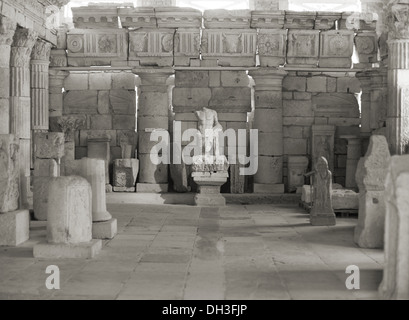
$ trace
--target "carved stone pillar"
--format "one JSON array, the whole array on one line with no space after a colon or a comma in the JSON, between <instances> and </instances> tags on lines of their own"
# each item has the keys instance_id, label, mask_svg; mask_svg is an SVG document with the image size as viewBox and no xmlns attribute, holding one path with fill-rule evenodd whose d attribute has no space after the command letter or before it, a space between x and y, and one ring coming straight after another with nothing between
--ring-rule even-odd
<instances>
[{"instance_id":1,"label":"carved stone pillar","mask_svg":"<svg viewBox=\"0 0 409 320\"><path fill-rule=\"evenodd\" d=\"M345 188L351 188L356 189L357 185L355 180L355 176L357 168L357 166L361 156L361 138L353 135L341 135L340 138L347 139L348 143L347 148L347 154L346 173L346 177Z\"/></svg>"},{"instance_id":2,"label":"carved stone pillar","mask_svg":"<svg viewBox=\"0 0 409 320\"><path fill-rule=\"evenodd\" d=\"M37 40L32 52L31 69L31 86L32 128L35 132L40 131L48 131L49 127L49 68L50 60L51 44L42 40Z\"/></svg>"},{"instance_id":3,"label":"carved stone pillar","mask_svg":"<svg viewBox=\"0 0 409 320\"><path fill-rule=\"evenodd\" d=\"M30 192L30 177L31 155L31 110L30 87L30 63L31 53L37 39L37 32L30 29L25 29L21 28L16 30L11 50L11 76L10 113L11 117L10 126L10 130L20 141L20 162L21 204L24 208L28 206L28 199Z\"/></svg>"},{"instance_id":4,"label":"carved stone pillar","mask_svg":"<svg viewBox=\"0 0 409 320\"><path fill-rule=\"evenodd\" d=\"M50 70L49 73L49 117L61 117L63 112L63 94L64 82L65 78L69 75L69 72L65 71L54 70Z\"/></svg>"},{"instance_id":5,"label":"carved stone pillar","mask_svg":"<svg viewBox=\"0 0 409 320\"><path fill-rule=\"evenodd\" d=\"M261 68L255 71L251 71L249 74L255 81L255 112L253 129L259 129L258 140L258 170L254 177L254 193L284 193L283 174L283 137L282 82L287 73L285 71L268 68Z\"/></svg>"},{"instance_id":6,"label":"carved stone pillar","mask_svg":"<svg viewBox=\"0 0 409 320\"><path fill-rule=\"evenodd\" d=\"M153 129L166 130L168 126L169 104L169 100L167 80L173 73L173 69L168 68L154 69L143 68L132 70L135 74L139 75L141 82L138 92L138 122L137 126L139 142L138 145L138 155L140 162L140 168L137 188L137 192L168 192L168 164L154 164L151 160L150 155L152 147L158 143L154 141L150 141L150 136Z\"/></svg>"},{"instance_id":7,"label":"carved stone pillar","mask_svg":"<svg viewBox=\"0 0 409 320\"><path fill-rule=\"evenodd\" d=\"M408 18L409 4L396 0L389 3L386 9L389 34L388 43L389 51L388 74L388 105L386 125L388 142L390 149L392 155L399 154L403 154L409 152L409 100L407 95L409 91L404 89L409 86L409 45Z\"/></svg>"},{"instance_id":8,"label":"carved stone pillar","mask_svg":"<svg viewBox=\"0 0 409 320\"><path fill-rule=\"evenodd\" d=\"M16 27L16 23L10 19L6 17L0 16L0 84L1 82L0 91L0 134L10 134L10 103L9 99L10 93L10 56L11 46Z\"/></svg>"}]
</instances>

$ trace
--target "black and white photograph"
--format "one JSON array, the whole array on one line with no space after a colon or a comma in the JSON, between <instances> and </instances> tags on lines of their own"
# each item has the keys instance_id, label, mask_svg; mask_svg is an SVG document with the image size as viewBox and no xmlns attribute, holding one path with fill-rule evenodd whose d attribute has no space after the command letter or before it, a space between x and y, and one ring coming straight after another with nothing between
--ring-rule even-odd
<instances>
[{"instance_id":1,"label":"black and white photograph","mask_svg":"<svg viewBox=\"0 0 409 320\"><path fill-rule=\"evenodd\" d=\"M271 300L409 300L409 0L0 0L0 300L131 300L154 319L174 317L203 319L228 317L256 319L256 312L271 313Z\"/></svg>"}]
</instances>

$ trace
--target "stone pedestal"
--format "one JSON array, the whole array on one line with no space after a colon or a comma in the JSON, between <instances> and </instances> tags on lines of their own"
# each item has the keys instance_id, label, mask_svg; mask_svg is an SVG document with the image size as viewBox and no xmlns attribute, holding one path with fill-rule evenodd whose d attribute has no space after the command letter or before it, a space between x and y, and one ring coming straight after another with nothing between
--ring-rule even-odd
<instances>
[{"instance_id":1,"label":"stone pedestal","mask_svg":"<svg viewBox=\"0 0 409 320\"><path fill-rule=\"evenodd\" d=\"M111 156L110 149L110 144L111 138L108 134L104 136L96 137L89 136L87 140L87 145L88 155L87 153L88 158L100 159L105 161L105 182L107 185L110 184L109 175L109 165Z\"/></svg>"},{"instance_id":2,"label":"stone pedestal","mask_svg":"<svg viewBox=\"0 0 409 320\"><path fill-rule=\"evenodd\" d=\"M255 81L255 109L253 129L259 130L258 141L259 148L258 159L258 170L254 177L254 193L284 193L283 174L283 139L282 82L287 73L283 71L265 68L261 68L255 71L251 71L249 74ZM267 145L274 145L274 148L268 148Z\"/></svg>"},{"instance_id":3,"label":"stone pedestal","mask_svg":"<svg viewBox=\"0 0 409 320\"><path fill-rule=\"evenodd\" d=\"M225 206L226 202L225 198L221 195L220 191L220 187L227 182L228 173L222 172L218 173L204 172L193 172L192 175L194 181L198 186L198 193L194 199L196 206Z\"/></svg>"},{"instance_id":4,"label":"stone pedestal","mask_svg":"<svg viewBox=\"0 0 409 320\"><path fill-rule=\"evenodd\" d=\"M305 181L304 174L306 173L308 165L309 162L307 157L303 156L289 156L288 159L288 192L292 192L296 191L298 187L302 187L303 186Z\"/></svg>"},{"instance_id":5,"label":"stone pedestal","mask_svg":"<svg viewBox=\"0 0 409 320\"><path fill-rule=\"evenodd\" d=\"M106 204L105 179L105 163L103 160L84 158L84 159L67 162L65 170L66 175L75 175L83 177L91 184L92 192L92 210L93 230L97 231L93 236L94 239L111 239L117 234L117 220L112 218L111 214L107 211Z\"/></svg>"},{"instance_id":6,"label":"stone pedestal","mask_svg":"<svg viewBox=\"0 0 409 320\"><path fill-rule=\"evenodd\" d=\"M51 259L66 258L92 258L101 250L102 244L101 240L92 240L92 193L90 184L84 178L78 177L59 177L51 179L49 191L48 218L47 225L47 243L41 243L34 246L33 253L35 258Z\"/></svg>"},{"instance_id":7,"label":"stone pedestal","mask_svg":"<svg viewBox=\"0 0 409 320\"><path fill-rule=\"evenodd\" d=\"M359 160L361 157L361 141L360 137L351 135L343 135L339 138L347 139L348 143L347 148L347 156L346 171L346 175L345 188L357 189L357 184L355 180L355 176Z\"/></svg>"},{"instance_id":8,"label":"stone pedestal","mask_svg":"<svg viewBox=\"0 0 409 320\"><path fill-rule=\"evenodd\" d=\"M404 156L393 156L390 162L385 184L385 199L386 209L385 232L385 244L384 248L385 256L383 279L379 289L380 296L384 299L396 299L409 300L409 274L408 270L409 262L409 253L408 249L409 245L409 204L408 199L409 187L409 156Z\"/></svg>"},{"instance_id":9,"label":"stone pedestal","mask_svg":"<svg viewBox=\"0 0 409 320\"><path fill-rule=\"evenodd\" d=\"M359 162L356 174L356 179L359 189L359 210L358 223L355 229L354 241L361 247L366 248L383 248L383 240L385 220L385 201L384 197L385 187L385 181L390 160L390 155L386 138L383 136L372 135L367 153Z\"/></svg>"},{"instance_id":10,"label":"stone pedestal","mask_svg":"<svg viewBox=\"0 0 409 320\"><path fill-rule=\"evenodd\" d=\"M21 244L29 239L29 231L30 215L28 210L20 210L6 213L0 213L0 246L17 246Z\"/></svg>"},{"instance_id":11,"label":"stone pedestal","mask_svg":"<svg viewBox=\"0 0 409 320\"><path fill-rule=\"evenodd\" d=\"M139 159L118 159L114 161L113 176L113 192L135 192L136 179L138 175L139 169Z\"/></svg>"},{"instance_id":12,"label":"stone pedestal","mask_svg":"<svg viewBox=\"0 0 409 320\"><path fill-rule=\"evenodd\" d=\"M150 142L150 135L154 129L163 130L168 130L169 101L167 80L173 73L173 69L164 68L160 69L150 68L133 69L134 73L140 76L141 80L141 85L139 86L138 121L138 134L139 138L138 157L140 164L137 192L168 192L168 165L164 164L153 164L150 158L151 149L157 142Z\"/></svg>"}]
</instances>

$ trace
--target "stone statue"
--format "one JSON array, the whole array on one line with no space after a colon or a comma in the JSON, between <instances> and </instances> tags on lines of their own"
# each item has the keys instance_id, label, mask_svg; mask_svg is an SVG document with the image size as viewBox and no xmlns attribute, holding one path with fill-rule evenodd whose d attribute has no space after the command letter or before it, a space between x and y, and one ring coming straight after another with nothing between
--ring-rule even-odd
<instances>
[{"instance_id":1,"label":"stone statue","mask_svg":"<svg viewBox=\"0 0 409 320\"><path fill-rule=\"evenodd\" d=\"M216 155L216 151L219 147L218 134L224 130L218 120L217 112L211 109L204 107L201 111L197 111L196 115L199 120L199 124L198 127L202 141L202 151L204 155L212 155L210 156Z\"/></svg>"},{"instance_id":2,"label":"stone statue","mask_svg":"<svg viewBox=\"0 0 409 320\"><path fill-rule=\"evenodd\" d=\"M320 156L317 160L314 170L314 201L312 206L310 219L312 225L335 225L335 216L332 205L332 174L328 166L328 162L325 157Z\"/></svg>"}]
</instances>

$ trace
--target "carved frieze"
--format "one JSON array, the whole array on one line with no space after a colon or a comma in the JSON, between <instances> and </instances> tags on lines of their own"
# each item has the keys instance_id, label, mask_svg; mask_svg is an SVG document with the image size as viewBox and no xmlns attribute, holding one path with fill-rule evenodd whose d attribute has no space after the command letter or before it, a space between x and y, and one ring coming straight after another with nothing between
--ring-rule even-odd
<instances>
[{"instance_id":1,"label":"carved frieze","mask_svg":"<svg viewBox=\"0 0 409 320\"><path fill-rule=\"evenodd\" d=\"M313 29L315 24L316 12L304 12L290 11L286 11L285 14L285 21L284 28L293 29Z\"/></svg>"},{"instance_id":2,"label":"carved frieze","mask_svg":"<svg viewBox=\"0 0 409 320\"><path fill-rule=\"evenodd\" d=\"M72 29L67 35L68 63L71 66L82 66L103 65L107 65L111 64L115 61L126 61L128 48L127 31L123 29L100 29L96 30L82 29Z\"/></svg>"},{"instance_id":3,"label":"carved frieze","mask_svg":"<svg viewBox=\"0 0 409 320\"><path fill-rule=\"evenodd\" d=\"M191 58L199 59L200 43L200 29L177 29L174 39L174 60L175 58L174 64L177 66L189 66Z\"/></svg>"},{"instance_id":4,"label":"carved frieze","mask_svg":"<svg viewBox=\"0 0 409 320\"><path fill-rule=\"evenodd\" d=\"M278 11L252 11L251 14L251 28L277 29L282 29L284 26L284 19L285 13L284 11L280 11L276 10Z\"/></svg>"},{"instance_id":5,"label":"carved frieze","mask_svg":"<svg viewBox=\"0 0 409 320\"><path fill-rule=\"evenodd\" d=\"M154 28L157 26L157 22L154 9L153 7L138 7L136 8L130 7L126 8L119 8L118 11L119 19L120 17L122 27L127 28L145 28L147 27Z\"/></svg>"},{"instance_id":6,"label":"carved frieze","mask_svg":"<svg viewBox=\"0 0 409 320\"><path fill-rule=\"evenodd\" d=\"M319 38L320 30L289 30L288 37L288 42L287 63L290 65L316 66L318 61L319 51Z\"/></svg>"},{"instance_id":7,"label":"carved frieze","mask_svg":"<svg viewBox=\"0 0 409 320\"><path fill-rule=\"evenodd\" d=\"M231 10L218 9L214 10L205 10L203 15L204 23L205 28L212 29L224 29L228 28L235 29L246 29L250 28L251 12L250 10Z\"/></svg>"},{"instance_id":8,"label":"carved frieze","mask_svg":"<svg viewBox=\"0 0 409 320\"><path fill-rule=\"evenodd\" d=\"M255 59L257 40L257 35L256 30L250 29L240 29L236 30L232 29L205 29L202 36L201 47L202 55L203 59L219 59L219 63L232 66L253 66L255 63Z\"/></svg>"},{"instance_id":9,"label":"carved frieze","mask_svg":"<svg viewBox=\"0 0 409 320\"><path fill-rule=\"evenodd\" d=\"M50 61L50 66L53 67L66 67L67 65L67 54L65 50L51 50Z\"/></svg>"},{"instance_id":10,"label":"carved frieze","mask_svg":"<svg viewBox=\"0 0 409 320\"><path fill-rule=\"evenodd\" d=\"M118 10L115 4L115 7L102 5L101 6L91 5L90 6L76 7L72 8L74 27L80 29L86 29L115 28L119 28L118 17Z\"/></svg>"},{"instance_id":11,"label":"carved frieze","mask_svg":"<svg viewBox=\"0 0 409 320\"><path fill-rule=\"evenodd\" d=\"M129 61L139 61L141 65L148 65L169 66L173 65L174 36L175 30L173 29L156 29L143 28L129 33Z\"/></svg>"},{"instance_id":12,"label":"carved frieze","mask_svg":"<svg viewBox=\"0 0 409 320\"><path fill-rule=\"evenodd\" d=\"M260 59L260 64L262 67L271 66L276 66L283 65L285 62L286 53L287 45L286 41L287 39L287 30L264 29L260 29L258 36L258 48Z\"/></svg>"},{"instance_id":13,"label":"carved frieze","mask_svg":"<svg viewBox=\"0 0 409 320\"><path fill-rule=\"evenodd\" d=\"M377 34L374 32L361 32L356 35L355 40L355 45L358 55L360 63L374 63L377 61L378 43Z\"/></svg>"},{"instance_id":14,"label":"carved frieze","mask_svg":"<svg viewBox=\"0 0 409 320\"><path fill-rule=\"evenodd\" d=\"M335 29L335 26L336 22L340 20L342 15L341 13L333 12L320 12L322 11L318 12L315 21L315 25L314 29L322 30L326 30Z\"/></svg>"},{"instance_id":15,"label":"carved frieze","mask_svg":"<svg viewBox=\"0 0 409 320\"><path fill-rule=\"evenodd\" d=\"M354 37L354 32L349 30L331 30L327 31L322 31L320 37L320 52L319 67L340 67L347 68L351 67L351 58L353 53Z\"/></svg>"},{"instance_id":16,"label":"carved frieze","mask_svg":"<svg viewBox=\"0 0 409 320\"><path fill-rule=\"evenodd\" d=\"M158 28L200 28L202 25L202 12L198 10L191 8L186 8L178 7L176 8L168 7L166 8L156 8L155 11L157 22Z\"/></svg>"}]
</instances>

